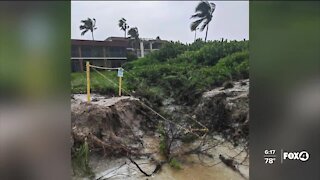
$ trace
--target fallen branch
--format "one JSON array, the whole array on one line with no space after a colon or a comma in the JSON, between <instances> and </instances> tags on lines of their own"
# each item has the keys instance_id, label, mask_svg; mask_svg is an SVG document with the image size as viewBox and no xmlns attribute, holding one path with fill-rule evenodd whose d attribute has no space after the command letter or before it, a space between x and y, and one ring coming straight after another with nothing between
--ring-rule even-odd
<instances>
[{"instance_id":1,"label":"fallen branch","mask_svg":"<svg viewBox=\"0 0 320 180\"><path fill-rule=\"evenodd\" d=\"M140 172L144 174L144 175L149 177L153 175L151 174L153 173L149 174L142 170L138 164L134 161L132 160L133 159L128 156L126 157L138 168Z\"/></svg>"},{"instance_id":2,"label":"fallen branch","mask_svg":"<svg viewBox=\"0 0 320 180\"><path fill-rule=\"evenodd\" d=\"M153 175L154 174L155 174L161 169L162 165L166 163L167 162L163 162L157 163L156 167L152 173L150 174L146 173L143 169L142 171L142 168L129 156L126 157L138 168L140 172L144 174L145 176L149 177Z\"/></svg>"}]
</instances>

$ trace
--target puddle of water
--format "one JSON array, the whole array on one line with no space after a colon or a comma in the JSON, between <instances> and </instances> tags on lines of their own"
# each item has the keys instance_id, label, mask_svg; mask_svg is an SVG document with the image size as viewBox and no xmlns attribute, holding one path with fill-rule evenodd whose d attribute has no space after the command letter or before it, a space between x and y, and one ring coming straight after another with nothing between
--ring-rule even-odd
<instances>
[{"instance_id":1,"label":"puddle of water","mask_svg":"<svg viewBox=\"0 0 320 180\"><path fill-rule=\"evenodd\" d=\"M209 153L214 155L213 159L206 156L201 156L201 162L197 155L189 155L182 158L183 162L182 163L182 170L177 170L172 168L167 164L163 166L162 171L153 177L152 179L157 180L167 179L170 180L207 180L211 179L226 180L239 180L248 179L249 175L249 166L240 166L238 167L240 171L246 178L242 177L239 173L234 171L222 163L219 163L220 161L218 157L220 153L221 154L232 157L240 152L239 149L234 150L229 148L227 144L223 144L220 146L218 146L213 150ZM238 162L241 162L245 157L245 153L241 153L237 158ZM245 161L248 163L248 160Z\"/></svg>"},{"instance_id":2,"label":"puddle of water","mask_svg":"<svg viewBox=\"0 0 320 180\"><path fill-rule=\"evenodd\" d=\"M172 168L167 164L163 167L161 172L154 177L149 179L160 180L164 180L162 179L171 180L212 180L216 179L219 180L238 180L245 179L241 177L241 176L230 169L225 167L223 164L219 164L215 166L211 167L207 167L195 162L194 163L193 165L183 165L183 169L181 170L176 170Z\"/></svg>"}]
</instances>

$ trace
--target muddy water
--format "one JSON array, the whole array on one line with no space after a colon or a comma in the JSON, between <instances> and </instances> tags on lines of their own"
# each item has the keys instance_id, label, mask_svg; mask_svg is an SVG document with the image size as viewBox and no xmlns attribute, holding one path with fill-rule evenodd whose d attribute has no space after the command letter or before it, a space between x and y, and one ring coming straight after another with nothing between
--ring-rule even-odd
<instances>
[{"instance_id":1,"label":"muddy water","mask_svg":"<svg viewBox=\"0 0 320 180\"><path fill-rule=\"evenodd\" d=\"M232 180L245 179L241 177L241 176L230 169L227 168L221 164L211 167L206 167L198 163L193 162L195 163L187 165L184 164L182 170L176 170L172 168L168 165L167 164L163 167L162 171L153 178L150 179L161 180L165 179L168 180L215 180L213 179L222 180Z\"/></svg>"},{"instance_id":2,"label":"muddy water","mask_svg":"<svg viewBox=\"0 0 320 180\"><path fill-rule=\"evenodd\" d=\"M104 177L100 179L121 179L138 180L142 179L165 180L209 180L213 179L224 180L237 180L248 179L249 173L249 167L240 165L238 167L243 176L229 168L219 161L218 155L221 154L227 157L232 157L238 154L242 149L241 147L234 149L231 144L223 143L208 152L214 156L214 158L210 158L206 156L200 156L201 160L200 162L198 155L190 155L177 158L181 162L182 170L177 170L173 168L168 164L163 165L161 171L151 177L145 177L127 158L103 158L96 156L91 157L91 161L90 163L97 177L95 178ZM158 152L159 140L156 138L148 137L144 138L145 146L146 147L145 152L154 153L153 158L156 159L162 159ZM150 173L155 169L155 165L149 158L140 158L135 160L145 172ZM245 157L245 153L241 153L235 160L240 163ZM243 163L248 164L248 159ZM195 142L194 145L198 142Z\"/></svg>"},{"instance_id":3,"label":"muddy water","mask_svg":"<svg viewBox=\"0 0 320 180\"><path fill-rule=\"evenodd\" d=\"M182 164L182 170L177 170L172 168L167 164L163 167L161 172L156 175L150 179L160 180L164 179L171 180L215 180L213 179L222 180L235 180L248 179L249 174L249 170L248 166L238 166L239 169L243 176L224 165L218 158L218 154L222 154L225 156L229 156L231 157L237 155L241 150L240 148L235 150L230 149L233 148L229 144L225 143L225 144L220 145L210 152L210 154L215 155L213 159L206 156L200 156L201 162L197 155L189 155L181 158ZM245 158L245 154L241 153L236 159L237 161L241 162ZM248 160L245 162L248 163Z\"/></svg>"},{"instance_id":4,"label":"muddy water","mask_svg":"<svg viewBox=\"0 0 320 180\"><path fill-rule=\"evenodd\" d=\"M113 157L103 157L93 154L90 158L90 164L96 177L95 178L115 180L115 179L142 180L189 180L237 180L248 179L249 174L248 159L243 162L247 166L241 165L237 166L241 173L232 170L221 162L218 157L220 153L226 157L232 157L239 154L235 160L240 163L245 159L246 153L239 153L243 149L242 147L234 148L230 143L222 143L209 151L207 152L213 156L213 159L206 156L200 156L200 160L197 155L188 155L177 158L181 165L182 169L178 170L174 169L168 164L163 165L161 170L156 174L151 177L144 176L127 158ZM159 152L159 144L160 142L158 136L149 137L145 136L143 139L145 149L144 150L145 153L151 153L153 159L159 160L163 159ZM105 97L93 94L92 96L93 100L92 103L102 105L109 106L114 104L123 99L131 98L130 97L112 98L105 98ZM134 159L144 171L150 174L152 173L156 166L150 158L142 157L138 159ZM74 100L80 103L86 101L86 96L81 94L78 95L74 95ZM212 137L212 139L206 147L216 144L223 140L218 137ZM195 142L191 144L185 145L183 149L187 149L195 146L200 142ZM72 179L87 179L83 178L73 177Z\"/></svg>"}]
</instances>

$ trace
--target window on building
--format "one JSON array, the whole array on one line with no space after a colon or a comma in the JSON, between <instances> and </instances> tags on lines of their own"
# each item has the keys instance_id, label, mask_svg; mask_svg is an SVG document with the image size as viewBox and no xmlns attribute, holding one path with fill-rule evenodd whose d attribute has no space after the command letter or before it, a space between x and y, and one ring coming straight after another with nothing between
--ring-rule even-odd
<instances>
[{"instance_id":1,"label":"window on building","mask_svg":"<svg viewBox=\"0 0 320 180\"><path fill-rule=\"evenodd\" d=\"M80 56L79 53L78 46L72 45L71 52L71 57L79 57Z\"/></svg>"},{"instance_id":2,"label":"window on building","mask_svg":"<svg viewBox=\"0 0 320 180\"><path fill-rule=\"evenodd\" d=\"M123 47L110 47L109 50L109 56L114 57L125 57L126 55L125 48Z\"/></svg>"},{"instance_id":3,"label":"window on building","mask_svg":"<svg viewBox=\"0 0 320 180\"><path fill-rule=\"evenodd\" d=\"M92 53L91 50L92 46L83 46L82 45L81 50L82 57L92 57Z\"/></svg>"},{"instance_id":4,"label":"window on building","mask_svg":"<svg viewBox=\"0 0 320 180\"><path fill-rule=\"evenodd\" d=\"M92 57L103 57L103 47L99 46L93 46L92 49Z\"/></svg>"}]
</instances>

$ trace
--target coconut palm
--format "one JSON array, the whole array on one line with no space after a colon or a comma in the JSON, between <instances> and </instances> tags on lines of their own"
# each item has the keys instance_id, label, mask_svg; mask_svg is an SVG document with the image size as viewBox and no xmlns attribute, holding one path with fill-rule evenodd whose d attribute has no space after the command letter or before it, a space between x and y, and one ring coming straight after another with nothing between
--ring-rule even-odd
<instances>
[{"instance_id":1,"label":"coconut palm","mask_svg":"<svg viewBox=\"0 0 320 180\"><path fill-rule=\"evenodd\" d=\"M132 46L136 49L138 45L137 45L139 42L139 37L138 28L136 27L131 28L129 29L128 34L130 37L130 38L135 45L134 47L134 45Z\"/></svg>"},{"instance_id":2,"label":"coconut palm","mask_svg":"<svg viewBox=\"0 0 320 180\"><path fill-rule=\"evenodd\" d=\"M81 20L81 23L83 23L83 25L80 25L80 30L84 30L81 33L82 37L86 32L88 32L90 29L92 36L93 41L94 39L93 31L97 29L96 25L95 27L96 23L96 19L94 17L93 19L89 18L86 20Z\"/></svg>"},{"instance_id":3,"label":"coconut palm","mask_svg":"<svg viewBox=\"0 0 320 180\"><path fill-rule=\"evenodd\" d=\"M120 29L124 31L124 36L126 39L126 31L129 27L126 22L126 19L122 18L119 20L119 22L118 27L119 25Z\"/></svg>"},{"instance_id":4,"label":"coconut palm","mask_svg":"<svg viewBox=\"0 0 320 180\"><path fill-rule=\"evenodd\" d=\"M195 14L190 17L193 18L198 18L196 21L192 22L191 27L190 25L191 31L195 31L198 26L202 23L202 25L200 29L200 31L202 31L206 28L205 42L206 42L209 25L212 19L212 15L215 10L216 5L214 3L210 3L206 0L202 0L197 6L195 9Z\"/></svg>"}]
</instances>

